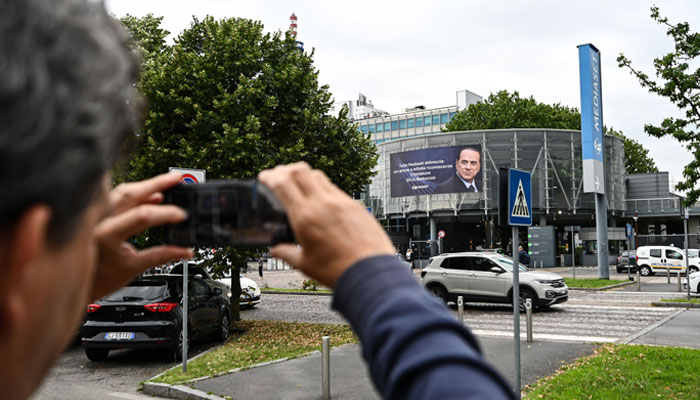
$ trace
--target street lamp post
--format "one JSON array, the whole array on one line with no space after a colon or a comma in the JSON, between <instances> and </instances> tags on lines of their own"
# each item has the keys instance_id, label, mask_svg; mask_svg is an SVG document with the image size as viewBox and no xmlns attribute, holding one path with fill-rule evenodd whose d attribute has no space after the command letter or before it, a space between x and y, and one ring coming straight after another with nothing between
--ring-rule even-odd
<instances>
[{"instance_id":1,"label":"street lamp post","mask_svg":"<svg viewBox=\"0 0 700 400\"><path fill-rule=\"evenodd\" d=\"M638 247L638 213L635 211L633 218L635 225L635 251Z\"/></svg>"}]
</instances>

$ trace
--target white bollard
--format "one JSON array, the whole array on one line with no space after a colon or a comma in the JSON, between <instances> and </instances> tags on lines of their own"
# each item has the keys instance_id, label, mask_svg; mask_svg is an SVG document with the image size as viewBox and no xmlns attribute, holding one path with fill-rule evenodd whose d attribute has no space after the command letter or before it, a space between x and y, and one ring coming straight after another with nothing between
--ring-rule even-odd
<instances>
[{"instance_id":1,"label":"white bollard","mask_svg":"<svg viewBox=\"0 0 700 400\"><path fill-rule=\"evenodd\" d=\"M330 336L323 336L322 339L322 400L331 400L330 383Z\"/></svg>"},{"instance_id":2,"label":"white bollard","mask_svg":"<svg viewBox=\"0 0 700 400\"><path fill-rule=\"evenodd\" d=\"M458 319L463 325L464 321L464 305L463 298L462 296L458 296L457 304L458 306Z\"/></svg>"},{"instance_id":3,"label":"white bollard","mask_svg":"<svg viewBox=\"0 0 700 400\"><path fill-rule=\"evenodd\" d=\"M533 338L532 315L532 300L528 298L525 304L526 314L527 336L527 340L528 344L533 342Z\"/></svg>"}]
</instances>

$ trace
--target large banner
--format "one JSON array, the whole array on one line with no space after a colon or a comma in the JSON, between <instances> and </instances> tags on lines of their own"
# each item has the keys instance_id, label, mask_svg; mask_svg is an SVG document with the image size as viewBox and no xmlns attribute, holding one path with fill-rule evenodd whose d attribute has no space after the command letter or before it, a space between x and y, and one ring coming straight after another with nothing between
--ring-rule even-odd
<instances>
[{"instance_id":1,"label":"large banner","mask_svg":"<svg viewBox=\"0 0 700 400\"><path fill-rule=\"evenodd\" d=\"M478 198L483 189L481 168L482 164L481 145L465 145L459 146L433 148L390 154L391 184L391 197L397 197L432 194L457 193L473 193L474 197Z\"/></svg>"}]
</instances>

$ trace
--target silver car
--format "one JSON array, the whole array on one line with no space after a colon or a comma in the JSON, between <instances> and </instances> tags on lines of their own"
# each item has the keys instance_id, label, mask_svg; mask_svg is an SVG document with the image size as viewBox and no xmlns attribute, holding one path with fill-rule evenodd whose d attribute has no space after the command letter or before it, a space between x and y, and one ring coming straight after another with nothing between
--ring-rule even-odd
<instances>
[{"instance_id":1,"label":"silver car","mask_svg":"<svg viewBox=\"0 0 700 400\"><path fill-rule=\"evenodd\" d=\"M507 256L492 252L466 252L462 253L446 253L432 258L430 263L421 273L421 282L432 294L446 302L453 301L459 296L463 296L464 301L479 302L512 303L513 275L513 259ZM521 310L523 310L526 299L531 299L534 306L544 308L568 300L568 288L561 276L549 272L528 270L524 265L520 264L519 271Z\"/></svg>"}]
</instances>

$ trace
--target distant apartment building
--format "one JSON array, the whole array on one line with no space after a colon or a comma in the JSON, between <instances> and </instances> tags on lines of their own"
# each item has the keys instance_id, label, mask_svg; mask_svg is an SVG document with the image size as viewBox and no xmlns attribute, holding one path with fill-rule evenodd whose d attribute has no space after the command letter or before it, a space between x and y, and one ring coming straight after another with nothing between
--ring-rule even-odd
<instances>
[{"instance_id":1,"label":"distant apartment building","mask_svg":"<svg viewBox=\"0 0 700 400\"><path fill-rule=\"evenodd\" d=\"M348 107L348 116L353 122L357 123L359 128L364 134L369 135L374 143L378 144L397 139L440 133L445 126L457 113L470 105L484 100L481 96L467 90L456 91L456 105L427 109L423 105L405 109L402 113L392 114L375 108L371 101L367 100L366 96L360 93L358 100L339 102L333 105L331 112L336 115L344 105Z\"/></svg>"}]
</instances>

